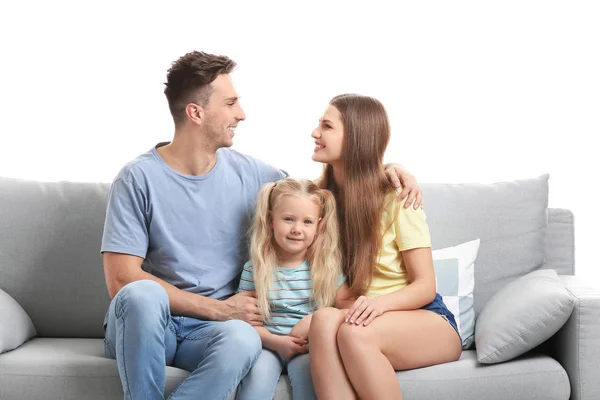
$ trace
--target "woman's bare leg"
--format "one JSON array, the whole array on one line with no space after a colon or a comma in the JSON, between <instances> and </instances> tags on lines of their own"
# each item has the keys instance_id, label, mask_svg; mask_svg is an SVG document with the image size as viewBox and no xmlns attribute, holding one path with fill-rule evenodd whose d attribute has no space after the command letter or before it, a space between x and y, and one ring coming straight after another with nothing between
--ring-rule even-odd
<instances>
[{"instance_id":1,"label":"woman's bare leg","mask_svg":"<svg viewBox=\"0 0 600 400\"><path fill-rule=\"evenodd\" d=\"M346 311L333 308L324 308L319 310L313 315L309 335L309 351L311 368L311 372L315 393L319 400L337 399L350 400L357 398L346 374L338 349L337 342L337 333L345 317Z\"/></svg>"},{"instance_id":2,"label":"woman's bare leg","mask_svg":"<svg viewBox=\"0 0 600 400\"><path fill-rule=\"evenodd\" d=\"M444 318L430 311L422 310L389 312L378 317L367 327L344 323L338 330L338 348L348 377L353 388L361 399L402 399L400 388L396 377L395 370L413 369L457 360L462 352L460 339L456 332Z\"/></svg>"}]
</instances>

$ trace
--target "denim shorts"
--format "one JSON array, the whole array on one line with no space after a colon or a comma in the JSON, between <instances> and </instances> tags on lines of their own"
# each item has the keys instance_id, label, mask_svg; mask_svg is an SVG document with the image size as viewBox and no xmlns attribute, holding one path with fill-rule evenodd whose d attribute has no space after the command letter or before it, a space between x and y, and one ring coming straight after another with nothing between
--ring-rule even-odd
<instances>
[{"instance_id":1,"label":"denim shorts","mask_svg":"<svg viewBox=\"0 0 600 400\"><path fill-rule=\"evenodd\" d=\"M421 309L432 311L439 315L447 321L454 329L460 337L460 333L457 326L454 315L446 306L443 301L441 296L437 292L434 300L430 303L422 307Z\"/></svg>"}]
</instances>

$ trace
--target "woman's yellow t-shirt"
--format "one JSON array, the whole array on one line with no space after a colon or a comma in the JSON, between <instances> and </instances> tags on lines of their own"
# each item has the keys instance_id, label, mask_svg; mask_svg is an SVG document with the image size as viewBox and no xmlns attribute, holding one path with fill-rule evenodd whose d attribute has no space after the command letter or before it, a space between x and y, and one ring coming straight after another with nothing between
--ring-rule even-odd
<instances>
[{"instance_id":1,"label":"woman's yellow t-shirt","mask_svg":"<svg viewBox=\"0 0 600 400\"><path fill-rule=\"evenodd\" d=\"M401 201L394 200L398 193L393 192L386 196L384 204L388 205L382 214L381 225L383 235L382 240L382 246L377 259L371 283L367 291L367 296L378 296L393 292L409 284L406 270L401 253L403 251L418 248L431 247L431 241L425 213L420 207L415 211L412 205L408 208L404 207L405 200Z\"/></svg>"}]
</instances>

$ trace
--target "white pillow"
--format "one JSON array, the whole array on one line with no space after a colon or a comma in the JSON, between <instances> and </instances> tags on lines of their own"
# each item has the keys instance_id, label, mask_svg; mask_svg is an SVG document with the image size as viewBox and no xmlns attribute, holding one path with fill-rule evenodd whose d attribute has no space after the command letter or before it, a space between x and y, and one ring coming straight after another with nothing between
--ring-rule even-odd
<instances>
[{"instance_id":1,"label":"white pillow","mask_svg":"<svg viewBox=\"0 0 600 400\"><path fill-rule=\"evenodd\" d=\"M474 343L475 325L475 314L473 306L474 274L474 264L477 256L480 243L480 239L477 239L452 247L432 251L436 278L437 291L442 297L444 302L450 311L454 314L462 340L463 349L467 349Z\"/></svg>"},{"instance_id":2,"label":"white pillow","mask_svg":"<svg viewBox=\"0 0 600 400\"><path fill-rule=\"evenodd\" d=\"M36 335L36 330L30 318L22 307L7 293L0 289L0 353L7 352L16 348L31 338Z\"/></svg>"}]
</instances>

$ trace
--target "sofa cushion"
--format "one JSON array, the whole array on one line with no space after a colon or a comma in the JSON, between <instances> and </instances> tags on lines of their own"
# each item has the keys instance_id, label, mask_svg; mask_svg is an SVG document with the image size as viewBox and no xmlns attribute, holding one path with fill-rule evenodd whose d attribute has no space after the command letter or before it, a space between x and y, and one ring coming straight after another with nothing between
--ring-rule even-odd
<instances>
[{"instance_id":1,"label":"sofa cushion","mask_svg":"<svg viewBox=\"0 0 600 400\"><path fill-rule=\"evenodd\" d=\"M44 182L0 178L0 278L0 288L11 294L14 298L28 312L40 337L92 337L100 338L104 336L102 322L110 301L105 283L100 249L109 185L96 183Z\"/></svg>"},{"instance_id":2,"label":"sofa cushion","mask_svg":"<svg viewBox=\"0 0 600 400\"><path fill-rule=\"evenodd\" d=\"M565 287L554 270L539 270L528 274L509 284L494 295L481 312L476 322L476 332L475 336L478 362L489 364L506 361L525 353L548 339L562 327L570 316L574 306L575 300L571 294Z\"/></svg>"},{"instance_id":3,"label":"sofa cushion","mask_svg":"<svg viewBox=\"0 0 600 400\"><path fill-rule=\"evenodd\" d=\"M69 339L35 338L14 351L0 355L0 386L2 390L2 400L41 399L81 399L84 392L85 400L114 399L123 397L116 361L104 358L103 353L104 346L102 339ZM459 361L395 373L402 388L403 397L407 399L485 400L568 400L570 393L569 381L565 371L558 362L548 356L528 354L506 363L490 365L477 364L475 350L464 351ZM165 395L171 392L190 373L173 367L166 367ZM288 376L282 376L277 386L275 400L292 400Z\"/></svg>"},{"instance_id":4,"label":"sofa cushion","mask_svg":"<svg viewBox=\"0 0 600 400\"><path fill-rule=\"evenodd\" d=\"M450 311L454 314L462 340L463 348L468 349L474 341L475 325L475 315L473 305L474 271L480 240L476 239L453 247L437 250L432 252L436 277L437 291L442 297L444 302Z\"/></svg>"},{"instance_id":5,"label":"sofa cushion","mask_svg":"<svg viewBox=\"0 0 600 400\"><path fill-rule=\"evenodd\" d=\"M569 379L565 371L557 361L548 356L539 354L528 354L506 363L487 365L477 363L475 350L468 350L463 352L458 362L447 363L425 368L403 371L396 373L404 399L484 400L568 400L570 396L570 390Z\"/></svg>"},{"instance_id":6,"label":"sofa cushion","mask_svg":"<svg viewBox=\"0 0 600 400\"><path fill-rule=\"evenodd\" d=\"M477 238L481 239L475 272L474 305L476 316L493 294L513 280L541 267L544 262L547 224L548 184L548 174L532 179L520 180L490 184L423 184L425 210L431 233L433 250L449 247Z\"/></svg>"},{"instance_id":7,"label":"sofa cushion","mask_svg":"<svg viewBox=\"0 0 600 400\"><path fill-rule=\"evenodd\" d=\"M31 338L36 335L36 330L30 318L22 307L7 293L0 289L0 354L16 348Z\"/></svg>"},{"instance_id":8,"label":"sofa cushion","mask_svg":"<svg viewBox=\"0 0 600 400\"><path fill-rule=\"evenodd\" d=\"M0 355L0 384L2 400L33 399L113 399L124 398L116 361L104 357L104 341L100 339L81 339L35 338L17 349ZM170 394L190 373L174 367L166 367L165 395Z\"/></svg>"}]
</instances>

